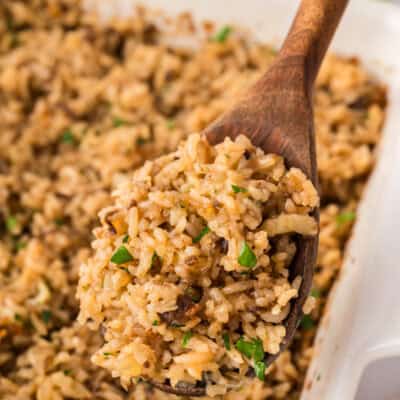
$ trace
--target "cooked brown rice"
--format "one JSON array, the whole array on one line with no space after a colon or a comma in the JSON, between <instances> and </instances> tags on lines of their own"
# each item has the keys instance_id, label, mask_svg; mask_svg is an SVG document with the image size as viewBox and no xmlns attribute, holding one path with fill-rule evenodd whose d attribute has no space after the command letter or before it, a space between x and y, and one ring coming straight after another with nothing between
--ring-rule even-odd
<instances>
[{"instance_id":1,"label":"cooked brown rice","mask_svg":"<svg viewBox=\"0 0 400 400\"><path fill-rule=\"evenodd\" d=\"M154 26L144 9L128 22L116 21L103 24L82 12L78 0L1 0L0 5L0 395L1 400L99 399L112 400L166 399L171 397L140 383L125 391L106 369L94 365L89 358L103 343L102 336L75 322L78 312L76 293L79 267L90 255L91 230L97 223L97 212L111 203L109 192L134 169L150 159L175 150L187 132L199 132L226 108L239 90L258 77L274 58L274 52L270 47L255 43L234 29L224 41L210 40L193 41L196 49L172 48ZM331 55L326 60L318 79L314 98L321 201L320 245L313 292L315 306L310 317L304 320L292 345L267 371L265 383L254 379L239 392L230 392L225 399L298 399L313 350L312 343L327 296L342 263L344 248L356 215L356 208L367 178L373 166L385 113L385 89L354 59ZM184 15L175 20L177 35L191 38L193 25L189 16ZM210 23L204 28L212 35Z\"/></svg>"},{"instance_id":2,"label":"cooked brown rice","mask_svg":"<svg viewBox=\"0 0 400 400\"><path fill-rule=\"evenodd\" d=\"M174 387L184 382L193 385L206 384L207 394L222 394L242 381L253 367L259 380L265 380L264 353L277 354L286 332L282 324L290 311L291 300L297 297L302 277L289 278L289 267L296 252L295 235L315 236L318 232L317 222L310 214L319 204L318 192L302 172L295 168L287 169L282 157L255 148L245 136L241 135L234 141L228 138L222 143L214 147L198 134L192 134L175 152L152 161L148 161L114 192L115 203L100 211L101 227L94 230L94 256L82 265L78 290L81 306L79 320L95 329L104 328L105 343L94 355L93 362L111 371L112 375L120 378L123 386L128 388L133 378L142 377L162 382L167 381Z\"/></svg>"}]
</instances>

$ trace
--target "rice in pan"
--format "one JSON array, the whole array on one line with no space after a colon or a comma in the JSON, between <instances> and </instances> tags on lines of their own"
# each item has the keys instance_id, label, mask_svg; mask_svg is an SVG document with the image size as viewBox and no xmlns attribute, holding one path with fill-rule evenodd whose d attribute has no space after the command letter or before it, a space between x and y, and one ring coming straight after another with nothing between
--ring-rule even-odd
<instances>
[{"instance_id":1,"label":"rice in pan","mask_svg":"<svg viewBox=\"0 0 400 400\"><path fill-rule=\"evenodd\" d=\"M108 370L95 365L89 358L104 344L102 335L76 322L79 308L76 292L80 264L87 262L90 255L91 230L97 225L97 212L113 203L110 193L145 161L176 150L179 142L190 132L199 132L229 106L239 91L259 76L274 58L274 49L247 38L233 28L214 32L209 24L205 24L206 36L192 48L172 48L166 35L158 31L145 10L139 10L131 20L101 23L81 10L78 0L34 0L28 1L2 0L0 4L0 389L0 398L5 400L94 399L162 399L173 398L142 383L131 386L127 393ZM368 176L373 167L385 114L386 99L384 87L370 76L356 59L327 56L318 79L314 98L321 201L320 247L312 294L315 306L311 314L304 319L293 343L266 372L265 381L253 380L240 391L227 394L225 399L298 399L313 351L312 342L327 296L341 266L344 248L356 216L357 206ZM184 15L171 22L178 37L192 38L193 23L188 15Z\"/></svg>"}]
</instances>

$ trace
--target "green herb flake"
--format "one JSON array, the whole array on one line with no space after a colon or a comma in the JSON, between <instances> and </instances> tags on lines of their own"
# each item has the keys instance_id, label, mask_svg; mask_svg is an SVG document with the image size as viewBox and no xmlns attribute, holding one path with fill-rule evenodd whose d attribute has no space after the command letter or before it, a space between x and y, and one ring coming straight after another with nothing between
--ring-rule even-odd
<instances>
[{"instance_id":1,"label":"green herb flake","mask_svg":"<svg viewBox=\"0 0 400 400\"><path fill-rule=\"evenodd\" d=\"M243 354L248 358L251 358L254 352L254 343L246 341L245 341L243 337L240 337L238 341L237 341L235 345L237 350Z\"/></svg>"},{"instance_id":2,"label":"green herb flake","mask_svg":"<svg viewBox=\"0 0 400 400\"><path fill-rule=\"evenodd\" d=\"M201 288L190 286L185 290L185 294L190 297L192 301L196 303L200 302L200 301L202 297L202 293Z\"/></svg>"},{"instance_id":3,"label":"green herb flake","mask_svg":"<svg viewBox=\"0 0 400 400\"><path fill-rule=\"evenodd\" d=\"M129 235L125 235L123 239L122 240L123 243L127 243L129 240Z\"/></svg>"},{"instance_id":4,"label":"green herb flake","mask_svg":"<svg viewBox=\"0 0 400 400\"><path fill-rule=\"evenodd\" d=\"M62 142L68 144L73 145L77 143L76 139L73 133L70 129L66 129L62 134L61 139Z\"/></svg>"},{"instance_id":5,"label":"green herb flake","mask_svg":"<svg viewBox=\"0 0 400 400\"><path fill-rule=\"evenodd\" d=\"M154 320L152 324L154 326L158 326L159 325L159 321L158 320Z\"/></svg>"},{"instance_id":6,"label":"green herb flake","mask_svg":"<svg viewBox=\"0 0 400 400\"><path fill-rule=\"evenodd\" d=\"M211 38L213 42L223 43L228 37L232 31L232 28L229 26L224 26Z\"/></svg>"},{"instance_id":7,"label":"green herb flake","mask_svg":"<svg viewBox=\"0 0 400 400\"><path fill-rule=\"evenodd\" d=\"M229 351L230 349L231 351L230 339L228 333L225 333L222 335L223 339L225 348Z\"/></svg>"},{"instance_id":8,"label":"green herb flake","mask_svg":"<svg viewBox=\"0 0 400 400\"><path fill-rule=\"evenodd\" d=\"M138 137L136 140L136 144L139 146L143 146L145 144L150 140L147 139L142 137Z\"/></svg>"},{"instance_id":9,"label":"green herb flake","mask_svg":"<svg viewBox=\"0 0 400 400\"><path fill-rule=\"evenodd\" d=\"M171 119L167 120L167 121L166 125L169 130L173 130L176 126L176 124L174 120Z\"/></svg>"},{"instance_id":10,"label":"green herb flake","mask_svg":"<svg viewBox=\"0 0 400 400\"><path fill-rule=\"evenodd\" d=\"M66 376L68 376L72 374L72 370L68 369L64 369L66 370L63 370L63 374Z\"/></svg>"},{"instance_id":11,"label":"green herb flake","mask_svg":"<svg viewBox=\"0 0 400 400\"><path fill-rule=\"evenodd\" d=\"M27 246L27 242L20 240L21 241L17 241L14 246L16 251L18 251L23 249Z\"/></svg>"},{"instance_id":12,"label":"green herb flake","mask_svg":"<svg viewBox=\"0 0 400 400\"><path fill-rule=\"evenodd\" d=\"M259 379L262 381L266 380L265 379L265 372L266 368L265 363L264 361L256 361L254 365L254 370L257 377Z\"/></svg>"},{"instance_id":13,"label":"green herb flake","mask_svg":"<svg viewBox=\"0 0 400 400\"><path fill-rule=\"evenodd\" d=\"M126 263L133 260L133 257L128 250L124 245L121 245L112 256L110 261L118 265Z\"/></svg>"},{"instance_id":14,"label":"green herb flake","mask_svg":"<svg viewBox=\"0 0 400 400\"><path fill-rule=\"evenodd\" d=\"M52 317L52 312L49 310L43 310L40 315L42 320L47 324L49 323Z\"/></svg>"},{"instance_id":15,"label":"green herb flake","mask_svg":"<svg viewBox=\"0 0 400 400\"><path fill-rule=\"evenodd\" d=\"M8 31L12 31L14 28L14 22L12 18L13 17L8 16L7 18L6 16L6 23L7 29Z\"/></svg>"},{"instance_id":16,"label":"green herb flake","mask_svg":"<svg viewBox=\"0 0 400 400\"><path fill-rule=\"evenodd\" d=\"M261 362L264 358L264 351L262 343L263 342L259 339L254 339L251 341L245 341L241 336L235 345L238 350L248 358L252 359L256 362Z\"/></svg>"},{"instance_id":17,"label":"green herb flake","mask_svg":"<svg viewBox=\"0 0 400 400\"><path fill-rule=\"evenodd\" d=\"M253 251L251 249L246 242L243 242L239 257L238 258L238 263L242 266L249 268L252 268L256 266L257 262L257 258Z\"/></svg>"},{"instance_id":18,"label":"green herb flake","mask_svg":"<svg viewBox=\"0 0 400 400\"><path fill-rule=\"evenodd\" d=\"M24 319L20 314L16 313L14 316L14 318L17 322L22 323L24 323Z\"/></svg>"},{"instance_id":19,"label":"green herb flake","mask_svg":"<svg viewBox=\"0 0 400 400\"><path fill-rule=\"evenodd\" d=\"M65 223L65 219L61 217L57 218L54 221L55 225L57 225L59 227L63 226Z\"/></svg>"},{"instance_id":20,"label":"green herb flake","mask_svg":"<svg viewBox=\"0 0 400 400\"><path fill-rule=\"evenodd\" d=\"M123 126L127 124L128 122L119 117L115 117L113 120L113 126L117 128Z\"/></svg>"},{"instance_id":21,"label":"green herb flake","mask_svg":"<svg viewBox=\"0 0 400 400\"><path fill-rule=\"evenodd\" d=\"M317 298L321 297L321 291L317 288L313 288L310 293L311 296L315 298Z\"/></svg>"},{"instance_id":22,"label":"green herb flake","mask_svg":"<svg viewBox=\"0 0 400 400\"><path fill-rule=\"evenodd\" d=\"M263 360L264 358L264 351L262 341L259 339L254 339L253 342L254 346L253 357L254 361L258 362Z\"/></svg>"},{"instance_id":23,"label":"green herb flake","mask_svg":"<svg viewBox=\"0 0 400 400\"><path fill-rule=\"evenodd\" d=\"M301 328L304 330L310 330L315 327L315 322L311 317L310 315L304 315L300 323Z\"/></svg>"},{"instance_id":24,"label":"green herb flake","mask_svg":"<svg viewBox=\"0 0 400 400\"><path fill-rule=\"evenodd\" d=\"M7 17L6 19L6 23L7 29L10 35L11 41L10 39L10 44L11 48L12 48L16 47L19 43L19 41L17 33L15 31L14 21L13 21L12 17Z\"/></svg>"},{"instance_id":25,"label":"green herb flake","mask_svg":"<svg viewBox=\"0 0 400 400\"><path fill-rule=\"evenodd\" d=\"M106 357L110 356L113 354L110 352L103 352L103 355Z\"/></svg>"},{"instance_id":26,"label":"green herb flake","mask_svg":"<svg viewBox=\"0 0 400 400\"><path fill-rule=\"evenodd\" d=\"M180 328L185 326L182 324L176 323L172 323L169 325L173 328Z\"/></svg>"},{"instance_id":27,"label":"green herb flake","mask_svg":"<svg viewBox=\"0 0 400 400\"><path fill-rule=\"evenodd\" d=\"M13 216L8 216L5 221L6 227L9 232L13 232L16 228L18 224L18 223L17 219Z\"/></svg>"},{"instance_id":28,"label":"green herb flake","mask_svg":"<svg viewBox=\"0 0 400 400\"><path fill-rule=\"evenodd\" d=\"M186 331L184 335L182 341L182 347L186 348L188 344L193 335L194 334L190 331Z\"/></svg>"},{"instance_id":29,"label":"green herb flake","mask_svg":"<svg viewBox=\"0 0 400 400\"><path fill-rule=\"evenodd\" d=\"M202 229L202 230L199 234L199 235L194 238L193 239L193 243L197 243L200 242L200 241L206 234L210 232L210 229L207 225L206 227Z\"/></svg>"},{"instance_id":30,"label":"green herb flake","mask_svg":"<svg viewBox=\"0 0 400 400\"><path fill-rule=\"evenodd\" d=\"M340 214L336 216L336 221L338 226L340 226L348 222L351 222L355 220L356 216L355 212L349 211L347 212L343 212Z\"/></svg>"},{"instance_id":31,"label":"green herb flake","mask_svg":"<svg viewBox=\"0 0 400 400\"><path fill-rule=\"evenodd\" d=\"M20 42L17 33L13 32L11 32L10 35L11 35L10 46L12 48L14 48L18 46Z\"/></svg>"},{"instance_id":32,"label":"green herb flake","mask_svg":"<svg viewBox=\"0 0 400 400\"><path fill-rule=\"evenodd\" d=\"M247 192L247 189L246 189L242 187L240 187L236 185L232 184L231 186L234 193L243 193Z\"/></svg>"}]
</instances>

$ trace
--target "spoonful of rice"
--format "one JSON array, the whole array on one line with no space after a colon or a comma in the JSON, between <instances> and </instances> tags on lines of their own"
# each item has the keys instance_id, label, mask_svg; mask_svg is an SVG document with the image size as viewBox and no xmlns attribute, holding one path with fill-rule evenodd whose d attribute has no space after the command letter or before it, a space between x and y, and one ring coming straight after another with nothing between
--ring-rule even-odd
<instances>
[{"instance_id":1,"label":"spoonful of rice","mask_svg":"<svg viewBox=\"0 0 400 400\"><path fill-rule=\"evenodd\" d=\"M308 300L318 243L318 194L312 104L312 88L323 57L346 5L347 0L302 0L299 10L281 50L271 68L239 100L236 105L200 134L193 134L173 153L145 163L129 181L122 183L114 194L115 203L100 212L101 226L94 230L93 256L81 267L78 294L80 301L79 321L103 332L104 344L91 358L94 363L109 370L126 388L140 378L166 392L187 396L217 396L238 388L249 378L265 380L268 367L289 344L303 315L310 307Z\"/></svg>"}]
</instances>

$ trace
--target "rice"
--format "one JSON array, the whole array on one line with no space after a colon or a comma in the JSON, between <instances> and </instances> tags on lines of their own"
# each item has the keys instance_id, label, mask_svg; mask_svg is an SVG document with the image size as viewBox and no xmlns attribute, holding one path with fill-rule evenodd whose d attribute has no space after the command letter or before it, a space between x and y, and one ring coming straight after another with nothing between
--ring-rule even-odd
<instances>
[{"instance_id":1,"label":"rice","mask_svg":"<svg viewBox=\"0 0 400 400\"><path fill-rule=\"evenodd\" d=\"M239 91L258 77L274 58L274 49L254 42L234 29L224 42L193 39L196 49L173 48L166 42L170 39L155 29L148 12L142 8L132 20L101 23L81 10L78 0L49 1L43 0L20 1L2 0L0 4L0 371L0 398L7 400L82 398L116 400L173 399L141 382L126 392L107 370L92 363L90 358L104 343L101 334L75 322L78 311L76 292L79 267L90 255L91 230L98 224L98 211L113 203L109 193L137 167L143 166L145 161L176 150L179 142L190 132L199 132L226 109ZM232 391L223 397L228 400L298 399L313 351L312 342L330 289L341 267L345 245L356 217L357 205L375 161L385 114L386 99L384 86L375 80L356 59L329 55L325 61L318 79L314 98L319 180L321 185L320 243L312 293L316 303L308 319L304 320L291 346L267 371L265 384L257 379L243 385L240 392ZM172 23L178 37L193 38L193 25L188 15L182 15ZM260 288L258 298L263 308L272 294ZM263 321L278 324L272 311L263 313ZM224 303L217 295L210 306L210 313ZM245 308L245 300L239 290L235 305ZM277 325L268 334L278 338L282 335ZM130 228L138 217L133 210L129 216ZM240 362L241 354L233 353L232 362ZM258 194L267 197L269 189L265 187ZM206 37L212 36L210 25L206 25ZM157 241L162 240L162 233L157 231ZM112 285L122 284L121 276Z\"/></svg>"},{"instance_id":2,"label":"rice","mask_svg":"<svg viewBox=\"0 0 400 400\"><path fill-rule=\"evenodd\" d=\"M78 293L80 301L79 321L96 329L103 328L105 343L93 356L94 363L110 370L114 377L119 377L126 388L137 376L163 382L168 379L173 385L207 383L207 393L222 394L246 377L251 367L256 368L258 379L265 380L264 349L273 354L278 352L285 333L283 322L290 310L290 301L298 296L301 276L289 281L289 267L296 252L295 234L310 236L317 235L317 221L310 215L319 204L317 191L303 173L296 168L286 169L282 157L255 148L246 136L241 135L234 141L228 138L222 143L214 147L198 134L192 134L175 152L148 162L114 192L114 205L100 211L102 226L94 230L94 256L81 266ZM256 343L260 354L249 355L248 349ZM265 313L273 314L274 320L266 320ZM236 358L232 364L232 351Z\"/></svg>"}]
</instances>

